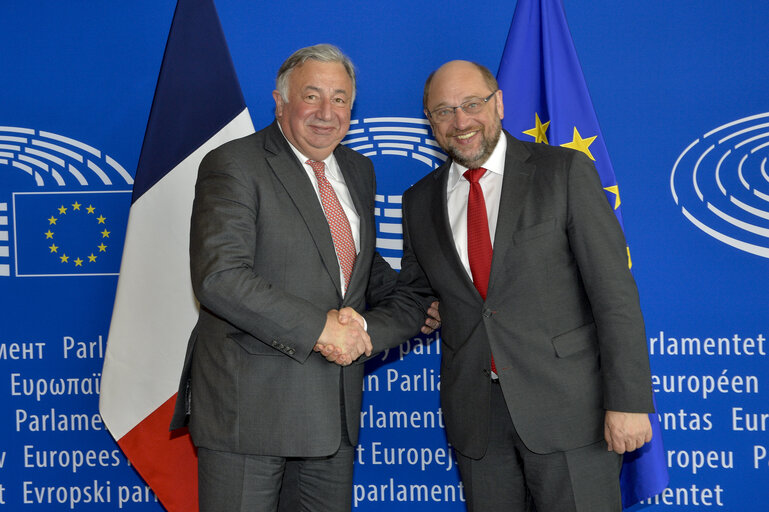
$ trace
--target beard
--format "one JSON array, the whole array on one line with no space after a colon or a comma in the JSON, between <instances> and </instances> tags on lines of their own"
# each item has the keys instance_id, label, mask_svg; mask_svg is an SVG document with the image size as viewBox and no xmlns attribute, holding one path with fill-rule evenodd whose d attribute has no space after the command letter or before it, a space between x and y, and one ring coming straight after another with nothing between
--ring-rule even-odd
<instances>
[{"instance_id":1,"label":"beard","mask_svg":"<svg viewBox=\"0 0 769 512\"><path fill-rule=\"evenodd\" d=\"M444 149L451 159L461 165L469 169L477 168L487 160L493 152L498 142L501 135L501 122L497 118L492 128L493 131L488 138L485 130L481 132L482 138L480 146L475 153L468 154L450 143Z\"/></svg>"}]
</instances>

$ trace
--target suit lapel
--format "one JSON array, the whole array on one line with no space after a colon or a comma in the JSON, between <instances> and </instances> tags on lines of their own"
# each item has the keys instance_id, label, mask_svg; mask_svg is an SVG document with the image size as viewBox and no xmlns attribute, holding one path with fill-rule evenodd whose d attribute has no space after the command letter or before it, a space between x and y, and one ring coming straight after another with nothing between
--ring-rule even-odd
<instances>
[{"instance_id":1,"label":"suit lapel","mask_svg":"<svg viewBox=\"0 0 769 512\"><path fill-rule=\"evenodd\" d=\"M512 245L513 233L528 193L535 167L527 161L530 155L523 145L504 131L507 141L504 174L497 223L495 233L492 264L487 297L493 293L493 289L497 281L503 284L508 282L504 266L505 255Z\"/></svg>"},{"instance_id":2,"label":"suit lapel","mask_svg":"<svg viewBox=\"0 0 769 512\"><path fill-rule=\"evenodd\" d=\"M272 124L272 129L265 141L265 149L269 154L266 159L276 176L280 181L305 222L326 268L341 297L341 287L339 267L328 223L317 195L303 166L296 158L290 147L278 128L277 121Z\"/></svg>"},{"instance_id":3,"label":"suit lapel","mask_svg":"<svg viewBox=\"0 0 769 512\"><path fill-rule=\"evenodd\" d=\"M437 169L433 175L437 183L433 190L433 195L430 203L438 207L429 207L432 225L436 226L437 239L440 250L445 256L448 265L457 276L456 282L467 288L470 293L476 295L479 302L483 300L474 285L472 279L468 274L461 260L455 244L448 213L447 190L451 160L447 160L442 166Z\"/></svg>"}]
</instances>

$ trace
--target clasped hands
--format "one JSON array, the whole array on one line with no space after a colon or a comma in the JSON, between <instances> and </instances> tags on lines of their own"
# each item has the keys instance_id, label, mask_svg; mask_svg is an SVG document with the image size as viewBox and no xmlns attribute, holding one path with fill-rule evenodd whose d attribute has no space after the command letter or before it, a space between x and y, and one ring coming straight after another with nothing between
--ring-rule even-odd
<instances>
[{"instance_id":1,"label":"clasped hands","mask_svg":"<svg viewBox=\"0 0 769 512\"><path fill-rule=\"evenodd\" d=\"M328 310L325 326L318 340L313 348L314 351L319 352L328 360L343 366L349 365L363 354L370 356L373 350L370 338L365 329L365 323L363 317L353 309L348 306L339 310Z\"/></svg>"},{"instance_id":2,"label":"clasped hands","mask_svg":"<svg viewBox=\"0 0 769 512\"><path fill-rule=\"evenodd\" d=\"M365 328L365 320L354 308L346 307L339 310L332 310L328 311L325 325L320 337L313 348L314 351L319 352L329 361L345 366L350 364L362 355L370 356L373 350L370 338ZM421 332L425 334L430 334L441 325L440 315L438 309L439 305L437 301L431 304Z\"/></svg>"}]
</instances>

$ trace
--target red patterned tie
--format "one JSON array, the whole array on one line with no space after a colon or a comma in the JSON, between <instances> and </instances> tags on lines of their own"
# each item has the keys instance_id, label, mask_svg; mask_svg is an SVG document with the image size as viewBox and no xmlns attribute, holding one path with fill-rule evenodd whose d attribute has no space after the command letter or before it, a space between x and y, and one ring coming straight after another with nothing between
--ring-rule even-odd
<instances>
[{"instance_id":1,"label":"red patterned tie","mask_svg":"<svg viewBox=\"0 0 769 512\"><path fill-rule=\"evenodd\" d=\"M344 290L346 291L349 284L356 257L356 251L349 221L331 185L325 175L325 164L321 161L307 160L307 164L311 166L316 176L323 209L329 225L338 260L344 276L345 285Z\"/></svg>"},{"instance_id":2,"label":"red patterned tie","mask_svg":"<svg viewBox=\"0 0 769 512\"><path fill-rule=\"evenodd\" d=\"M482 188L478 180L487 172L485 168L468 169L463 175L470 183L470 189L468 198L467 217L468 253L470 268L474 284L484 301L486 300L492 257L492 246L490 236L486 206ZM496 367L492 355L491 360L491 369L496 374Z\"/></svg>"}]
</instances>

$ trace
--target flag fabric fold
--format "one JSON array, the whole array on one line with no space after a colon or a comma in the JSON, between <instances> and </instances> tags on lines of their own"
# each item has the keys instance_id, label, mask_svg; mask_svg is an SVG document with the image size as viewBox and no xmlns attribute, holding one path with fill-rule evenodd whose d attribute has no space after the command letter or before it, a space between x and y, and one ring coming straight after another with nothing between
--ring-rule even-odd
<instances>
[{"instance_id":1,"label":"flag fabric fold","mask_svg":"<svg viewBox=\"0 0 769 512\"><path fill-rule=\"evenodd\" d=\"M186 431L168 432L189 334L197 320L198 308L191 286L189 271L189 224L198 165L207 152L228 141L252 133L253 129L213 0L179 0L172 21L136 173L118 284L101 381L100 411L105 424L133 466L153 490L164 507L171 512L197 510L197 460L195 450Z\"/></svg>"},{"instance_id":2,"label":"flag fabric fold","mask_svg":"<svg viewBox=\"0 0 769 512\"><path fill-rule=\"evenodd\" d=\"M498 72L498 81L503 94L514 108L507 111L503 121L504 128L517 138L553 145L559 145L582 151L594 161L609 201L621 225L620 200L618 187L566 20L561 0L518 0ZM620 479L624 509L661 491L668 485L668 474L658 416L650 414L654 439L642 448L625 456Z\"/></svg>"}]
</instances>

